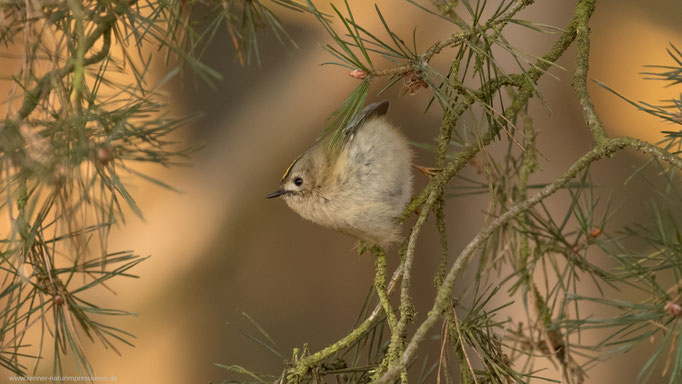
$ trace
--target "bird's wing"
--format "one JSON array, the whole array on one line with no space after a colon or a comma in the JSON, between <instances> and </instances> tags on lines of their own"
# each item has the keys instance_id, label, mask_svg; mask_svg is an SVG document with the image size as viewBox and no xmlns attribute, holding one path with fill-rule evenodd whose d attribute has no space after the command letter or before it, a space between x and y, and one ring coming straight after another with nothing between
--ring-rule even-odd
<instances>
[{"instance_id":1,"label":"bird's wing","mask_svg":"<svg viewBox=\"0 0 682 384\"><path fill-rule=\"evenodd\" d=\"M372 103L365 107L359 114L353 122L348 125L344 131L344 141L347 141L351 139L356 131L360 127L366 122L376 117L382 116L386 114L389 108L389 100L383 100L383 101Z\"/></svg>"}]
</instances>

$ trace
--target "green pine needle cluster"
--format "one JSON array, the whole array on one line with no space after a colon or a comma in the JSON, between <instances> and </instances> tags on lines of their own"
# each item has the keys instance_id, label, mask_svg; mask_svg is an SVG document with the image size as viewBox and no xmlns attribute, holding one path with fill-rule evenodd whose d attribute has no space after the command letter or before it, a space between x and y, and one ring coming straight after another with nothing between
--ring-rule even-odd
<instances>
[{"instance_id":1,"label":"green pine needle cluster","mask_svg":"<svg viewBox=\"0 0 682 384\"><path fill-rule=\"evenodd\" d=\"M0 241L0 366L22 377L45 371L61 377L75 368L80 376L94 376L85 349L86 343L97 343L120 354L121 345L133 345L134 336L116 326L118 317L131 314L90 301L89 291L109 290L109 281L135 277L135 267L146 259L130 251L109 251L108 238L113 226L124 224L128 213L142 217L143 213L130 190L130 184L142 179L172 190L165 182L140 171L136 163L150 163L165 167L184 165L186 156L196 149L177 141L175 132L200 116L172 116L163 85L188 69L210 86L222 76L200 60L210 42L222 25L233 38L238 60L249 64L254 56L259 61L256 31L268 27L284 42L288 35L270 8L306 11L306 6L290 0L278 0L265 4L258 1L185 1L90 0L44 1L0 1L0 43L11 53L5 57L16 65L3 66L0 74L10 90L2 105L7 109L0 124L0 211L8 224ZM168 72L154 81L151 71L154 57L162 57ZM40 335L40 345L27 345L28 335Z\"/></svg>"}]
</instances>

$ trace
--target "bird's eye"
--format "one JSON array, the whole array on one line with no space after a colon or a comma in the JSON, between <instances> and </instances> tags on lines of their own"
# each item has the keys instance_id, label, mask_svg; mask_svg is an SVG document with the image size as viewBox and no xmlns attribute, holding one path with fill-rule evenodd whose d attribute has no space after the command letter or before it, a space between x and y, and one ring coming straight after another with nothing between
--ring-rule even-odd
<instances>
[{"instance_id":1,"label":"bird's eye","mask_svg":"<svg viewBox=\"0 0 682 384\"><path fill-rule=\"evenodd\" d=\"M300 177L296 177L294 180L294 184L297 186L301 186L303 183L303 179Z\"/></svg>"}]
</instances>

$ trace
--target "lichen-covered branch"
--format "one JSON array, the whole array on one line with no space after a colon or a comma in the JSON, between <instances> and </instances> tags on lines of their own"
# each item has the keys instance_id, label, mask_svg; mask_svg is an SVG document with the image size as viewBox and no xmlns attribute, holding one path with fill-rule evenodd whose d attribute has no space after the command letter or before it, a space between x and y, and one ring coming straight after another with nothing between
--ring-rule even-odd
<instances>
[{"instance_id":1,"label":"lichen-covered branch","mask_svg":"<svg viewBox=\"0 0 682 384\"><path fill-rule=\"evenodd\" d=\"M581 2L576 8L577 39L576 48L576 69L574 76L573 84L580 102L586 122L592 133L595 142L600 143L606 139L606 133L602 123L595 110L587 89L587 77L589 66L590 36L590 28L588 22L595 8L595 0Z\"/></svg>"},{"instance_id":2,"label":"lichen-covered branch","mask_svg":"<svg viewBox=\"0 0 682 384\"><path fill-rule=\"evenodd\" d=\"M576 13L566 30L549 50L535 64L523 77L525 81L521 82L516 78L505 78L509 80L514 79L520 82L517 92L510 106L505 110L503 116L511 121L516 115L528 102L533 95L538 81L549 67L564 54L576 38L577 25L581 15L578 11L588 0L581 0L576 7ZM424 189L410 204L403 215L403 219L407 217L424 203L433 188L444 185L472 160L481 149L490 144L499 132L495 129L491 129L480 137L477 142L471 144L461 151L456 158L446 165L441 173L434 177ZM475 102L474 98L465 96L457 113L463 113ZM486 88L501 86L507 83L506 81L492 80ZM446 121L453 126L441 128L441 132L453 129L457 119L452 118ZM440 134L445 139L448 135ZM439 142L439 146L444 145Z\"/></svg>"},{"instance_id":3,"label":"lichen-covered branch","mask_svg":"<svg viewBox=\"0 0 682 384\"><path fill-rule=\"evenodd\" d=\"M403 264L399 310L400 316L396 326L392 331L389 348L381 367L376 372L375 377L379 377L384 371L389 366L399 357L403 350L406 336L406 326L412 319L414 315L414 311L412 303L410 290L411 286L411 272L416 250L416 242L430 212L438 197L443 191L434 191L426 202L409 236ZM406 381L404 371L402 375L404 381Z\"/></svg>"},{"instance_id":4,"label":"lichen-covered branch","mask_svg":"<svg viewBox=\"0 0 682 384\"><path fill-rule=\"evenodd\" d=\"M392 309L387 291L386 282L386 271L387 269L386 252L379 247L374 247L372 250L376 258L376 273L374 283L377 294L379 298L379 301L387 317L389 328L392 332L395 332L397 321L396 316Z\"/></svg>"},{"instance_id":5,"label":"lichen-covered branch","mask_svg":"<svg viewBox=\"0 0 682 384\"><path fill-rule=\"evenodd\" d=\"M682 159L650 144L632 138L624 137L625 138L608 139L595 147L580 158L561 176L538 193L513 206L477 234L458 256L445 278L432 308L407 345L404 352L399 361L392 366L375 384L385 384L391 382L412 359L420 343L435 324L443 312L451 304L452 291L457 276L464 270L471 259L490 237L493 233L508 222L534 206L563 187L579 173L595 161L613 156L617 151L626 147L631 147L646 153L657 159L668 162L669 164L682 169Z\"/></svg>"},{"instance_id":6,"label":"lichen-covered branch","mask_svg":"<svg viewBox=\"0 0 682 384\"><path fill-rule=\"evenodd\" d=\"M307 356L297 361L295 365L286 370L284 376L288 382L298 382L310 369L319 364L325 359L353 344L357 340L368 332L372 327L383 319L381 315L383 307L379 302L368 317L360 324L348 334L334 343L315 353ZM391 295L397 285L397 281L402 276L403 268L402 262L394 272L390 280L386 289L387 297Z\"/></svg>"}]
</instances>

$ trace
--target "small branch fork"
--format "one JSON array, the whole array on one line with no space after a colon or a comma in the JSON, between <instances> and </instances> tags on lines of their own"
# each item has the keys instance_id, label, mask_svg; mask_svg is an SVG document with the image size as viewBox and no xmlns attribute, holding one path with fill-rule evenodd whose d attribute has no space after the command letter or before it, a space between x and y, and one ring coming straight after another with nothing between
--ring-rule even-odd
<instances>
[{"instance_id":1,"label":"small branch fork","mask_svg":"<svg viewBox=\"0 0 682 384\"><path fill-rule=\"evenodd\" d=\"M445 224L442 213L444 186L468 164L478 152L491 143L498 133L492 129L462 151L449 163L444 162L444 154L457 118L472 106L476 99L470 94L464 93L461 99L449 112L450 118L444 120L439 139L437 159L442 171L432 178L428 184L406 209L403 215L403 220L414 212L420 211L404 249L405 253L386 290L386 295L367 319L349 334L332 345L299 361L286 372L287 382L298 382L306 372L326 358L348 346L367 332L382 318L379 314L386 306L398 279L402 277L400 304L398 313L400 317L391 321L392 336L384 362L375 373L373 383L380 384L393 383L400 375L402 383L407 381L406 370L415 357L418 347L438 321L451 308L453 289L456 279L489 238L499 229L520 216L559 190L595 161L612 157L617 152L626 148L631 148L666 163L670 166L682 170L682 158L644 141L628 137L609 138L595 110L588 93L586 84L589 55L589 20L594 11L595 0L579 0L576 6L574 16L566 30L548 52L524 75L511 75L493 79L479 89L478 93L496 90L505 85L514 85L517 89L511 104L504 112L504 117L512 121L524 110L535 91L535 86L550 65L563 55L574 40L577 44L576 67L573 84L582 108L585 121L591 132L595 143L592 149L583 154L574 164L553 182L529 198L525 192L519 197L520 201L492 221L479 232L459 254L446 274L442 272L437 278L437 294L432 307L411 338L407 340L406 327L414 315L410 297L411 269L420 232L431 211L435 212L440 226ZM445 47L464 36L453 35L450 39L435 45L421 57L427 61ZM390 69L374 75L390 75L403 73L412 69L409 65ZM516 12L533 1L519 1L510 11ZM526 173L523 183L528 182ZM444 247L448 244L441 239ZM527 134L528 139L535 136ZM454 320L448 315L448 321Z\"/></svg>"},{"instance_id":2,"label":"small branch fork","mask_svg":"<svg viewBox=\"0 0 682 384\"><path fill-rule=\"evenodd\" d=\"M435 43L415 60L411 63L383 70L373 71L371 74L377 77L399 75L414 71L420 71L423 65L428 64L434 56L438 54L444 49L457 44L457 43L471 38L482 31L485 31L494 27L500 30L521 10L534 2L536 0L517 0L515 4L504 14L494 20L490 20L485 24L468 31L454 34L444 40Z\"/></svg>"}]
</instances>

